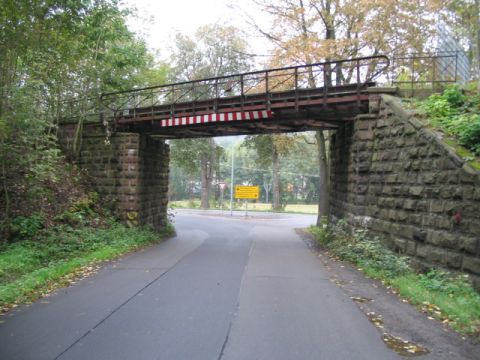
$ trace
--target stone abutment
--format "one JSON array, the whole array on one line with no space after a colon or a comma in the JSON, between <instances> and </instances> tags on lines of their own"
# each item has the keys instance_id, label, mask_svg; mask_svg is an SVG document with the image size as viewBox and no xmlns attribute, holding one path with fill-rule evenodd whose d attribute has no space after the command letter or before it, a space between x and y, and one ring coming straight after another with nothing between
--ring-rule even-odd
<instances>
[{"instance_id":1,"label":"stone abutment","mask_svg":"<svg viewBox=\"0 0 480 360\"><path fill-rule=\"evenodd\" d=\"M372 97L370 104L371 114L358 116L355 121L342 127L336 134L332 146L331 199L332 216L346 219L350 225L366 227L385 241L388 246L401 253L411 256L413 265L421 269L438 266L469 273L477 289L480 288L480 173L469 165L441 140L441 136L424 127L422 122L402 106L400 99L386 95Z\"/></svg>"},{"instance_id":2,"label":"stone abutment","mask_svg":"<svg viewBox=\"0 0 480 360\"><path fill-rule=\"evenodd\" d=\"M59 139L62 149L73 158L86 173L94 188L99 194L105 203L126 223L133 226L138 225L147 225L156 230L163 230L167 223L169 151L168 145L162 140L158 140L146 135L134 133L115 133L107 141L105 133L101 127L96 125L88 125L84 128L80 150L74 157L71 152L76 125L72 124L60 125L59 134Z\"/></svg>"}]
</instances>

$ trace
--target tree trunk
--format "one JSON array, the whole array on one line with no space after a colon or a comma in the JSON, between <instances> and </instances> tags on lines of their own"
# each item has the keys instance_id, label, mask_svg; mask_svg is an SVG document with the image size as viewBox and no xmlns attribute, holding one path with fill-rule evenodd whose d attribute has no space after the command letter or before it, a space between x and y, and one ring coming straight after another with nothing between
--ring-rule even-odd
<instances>
[{"instance_id":1,"label":"tree trunk","mask_svg":"<svg viewBox=\"0 0 480 360\"><path fill-rule=\"evenodd\" d=\"M272 206L273 210L279 210L281 209L280 200L280 190L279 167L279 158L278 153L274 145L272 156L272 181L273 201Z\"/></svg>"},{"instance_id":2,"label":"tree trunk","mask_svg":"<svg viewBox=\"0 0 480 360\"><path fill-rule=\"evenodd\" d=\"M475 13L475 29L474 27L475 37L474 42L476 45L474 46L473 57L475 61L474 65L475 67L474 69L477 80L477 89L480 93L480 0L475 0L475 5L474 9Z\"/></svg>"},{"instance_id":3,"label":"tree trunk","mask_svg":"<svg viewBox=\"0 0 480 360\"><path fill-rule=\"evenodd\" d=\"M318 151L319 169L320 173L319 180L319 198L318 209L317 226L328 223L329 213L329 171L327 155L325 142L325 137L323 131L316 131L316 136Z\"/></svg>"},{"instance_id":4,"label":"tree trunk","mask_svg":"<svg viewBox=\"0 0 480 360\"><path fill-rule=\"evenodd\" d=\"M209 202L209 192L210 188L209 184L208 167L209 169L208 162L208 154L202 154L201 157L201 208L203 209L207 209L210 207Z\"/></svg>"},{"instance_id":5,"label":"tree trunk","mask_svg":"<svg viewBox=\"0 0 480 360\"><path fill-rule=\"evenodd\" d=\"M3 188L5 200L5 206L4 219L8 219L10 215L10 198L8 190L7 182L7 178L5 161L6 160L2 159L2 178Z\"/></svg>"}]
</instances>

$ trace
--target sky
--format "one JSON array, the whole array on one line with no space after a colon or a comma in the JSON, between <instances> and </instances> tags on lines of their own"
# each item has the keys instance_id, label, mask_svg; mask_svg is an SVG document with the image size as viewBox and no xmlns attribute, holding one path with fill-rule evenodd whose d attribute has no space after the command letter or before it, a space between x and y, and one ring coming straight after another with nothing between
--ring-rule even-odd
<instances>
[{"instance_id":1,"label":"sky","mask_svg":"<svg viewBox=\"0 0 480 360\"><path fill-rule=\"evenodd\" d=\"M197 28L203 25L217 23L233 25L245 31L253 53L265 53L265 48L268 46L263 38L247 27L247 21L240 11L233 9L229 4L233 4L233 0L123 0L126 6L136 8L138 17L130 17L128 21L129 28L145 38L150 49L158 51L160 58L165 59L168 55L173 37L176 32L180 32L193 36ZM248 0L236 0L235 5L245 9L252 6ZM255 12L257 17L255 21L267 21Z\"/></svg>"},{"instance_id":2,"label":"sky","mask_svg":"<svg viewBox=\"0 0 480 360\"><path fill-rule=\"evenodd\" d=\"M144 38L152 51L157 52L159 60L168 60L170 47L175 33L180 32L191 36L195 34L196 29L203 25L215 23L232 25L244 31L252 53L257 54L264 54L269 53L266 49L270 46L265 39L247 26L247 21L240 11L233 9L229 4L235 3L236 6L255 14L255 22L265 24L269 20L259 12L252 11L250 0L127 0L123 0L124 6L137 9L137 17L129 17L127 23L130 29ZM245 136L229 136L221 139L222 146L228 146L233 143L239 143ZM265 58L259 57L256 68L265 68L260 62Z\"/></svg>"}]
</instances>

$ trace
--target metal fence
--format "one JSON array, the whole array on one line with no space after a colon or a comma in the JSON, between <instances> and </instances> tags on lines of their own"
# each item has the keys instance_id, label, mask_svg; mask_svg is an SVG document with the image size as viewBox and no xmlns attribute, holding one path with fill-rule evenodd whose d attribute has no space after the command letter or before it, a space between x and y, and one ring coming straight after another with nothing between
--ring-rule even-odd
<instances>
[{"instance_id":1,"label":"metal fence","mask_svg":"<svg viewBox=\"0 0 480 360\"><path fill-rule=\"evenodd\" d=\"M62 122L77 121L81 118L94 120L101 118L113 118L127 114L136 109L150 109L154 113L159 106L169 105L171 113L175 113L176 104L188 102L194 103L203 100L228 98L237 96L246 97L253 95L312 88L323 88L326 93L333 86L356 84L360 87L371 81L384 86L396 86L402 89L416 90L421 89L440 90L448 84L456 83L463 84L467 82L470 76L468 59L463 51L443 51L445 52L427 53L391 57L379 56L340 60L299 66L265 70L158 86L103 94L99 97L80 97L67 100L62 103L60 111Z\"/></svg>"},{"instance_id":2,"label":"metal fence","mask_svg":"<svg viewBox=\"0 0 480 360\"><path fill-rule=\"evenodd\" d=\"M430 52L411 54L403 56L394 55L390 57L391 61L391 65L388 72L390 84L404 88L441 90L441 88L450 83L456 83L464 85L470 80L470 63L468 58L459 42L442 22L438 22L436 26L436 35L432 40L430 46L436 50Z\"/></svg>"},{"instance_id":3,"label":"metal fence","mask_svg":"<svg viewBox=\"0 0 480 360\"><path fill-rule=\"evenodd\" d=\"M470 77L468 60L463 51L455 51L453 52L441 52L416 54L391 58L391 64L386 75L385 83L403 88L439 90L446 85L453 83L466 84Z\"/></svg>"},{"instance_id":4,"label":"metal fence","mask_svg":"<svg viewBox=\"0 0 480 360\"><path fill-rule=\"evenodd\" d=\"M372 82L388 68L388 59L385 55L341 60L264 70L177 83L105 94L101 95L101 102L105 116L114 118L127 115L136 116L137 109L144 114L149 111L153 116L160 111L165 112L165 107L169 106L170 117L187 103L193 105L208 100L213 100L213 110L216 111L220 102L224 99L239 98L241 104L254 96L266 100L266 108L268 108L268 101L270 94L285 92L297 92L307 89L323 89L325 95L334 87L346 85L354 85L360 90L368 83Z\"/></svg>"}]
</instances>

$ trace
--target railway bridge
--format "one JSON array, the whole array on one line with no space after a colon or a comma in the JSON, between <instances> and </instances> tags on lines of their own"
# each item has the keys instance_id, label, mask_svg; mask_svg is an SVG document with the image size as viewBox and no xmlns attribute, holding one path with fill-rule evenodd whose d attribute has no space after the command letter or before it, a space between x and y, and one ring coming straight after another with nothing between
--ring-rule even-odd
<instances>
[{"instance_id":1,"label":"railway bridge","mask_svg":"<svg viewBox=\"0 0 480 360\"><path fill-rule=\"evenodd\" d=\"M365 226L382 237L393 248L412 257L419 266L435 264L472 273L480 288L480 174L443 142L439 136L427 128L402 106L401 101L390 95L397 89L378 87L378 83L385 83L388 76L389 59L384 56L373 56L251 72L105 94L91 103L92 112L81 102L68 104L59 131L59 141L66 152L75 156L80 166L86 170L99 194L113 207L124 221L133 225L144 224L160 229L166 225L169 157L167 139L296 132L311 130L335 130L331 148L331 216L345 218L351 224ZM441 73L437 66L432 73Z\"/></svg>"}]
</instances>

